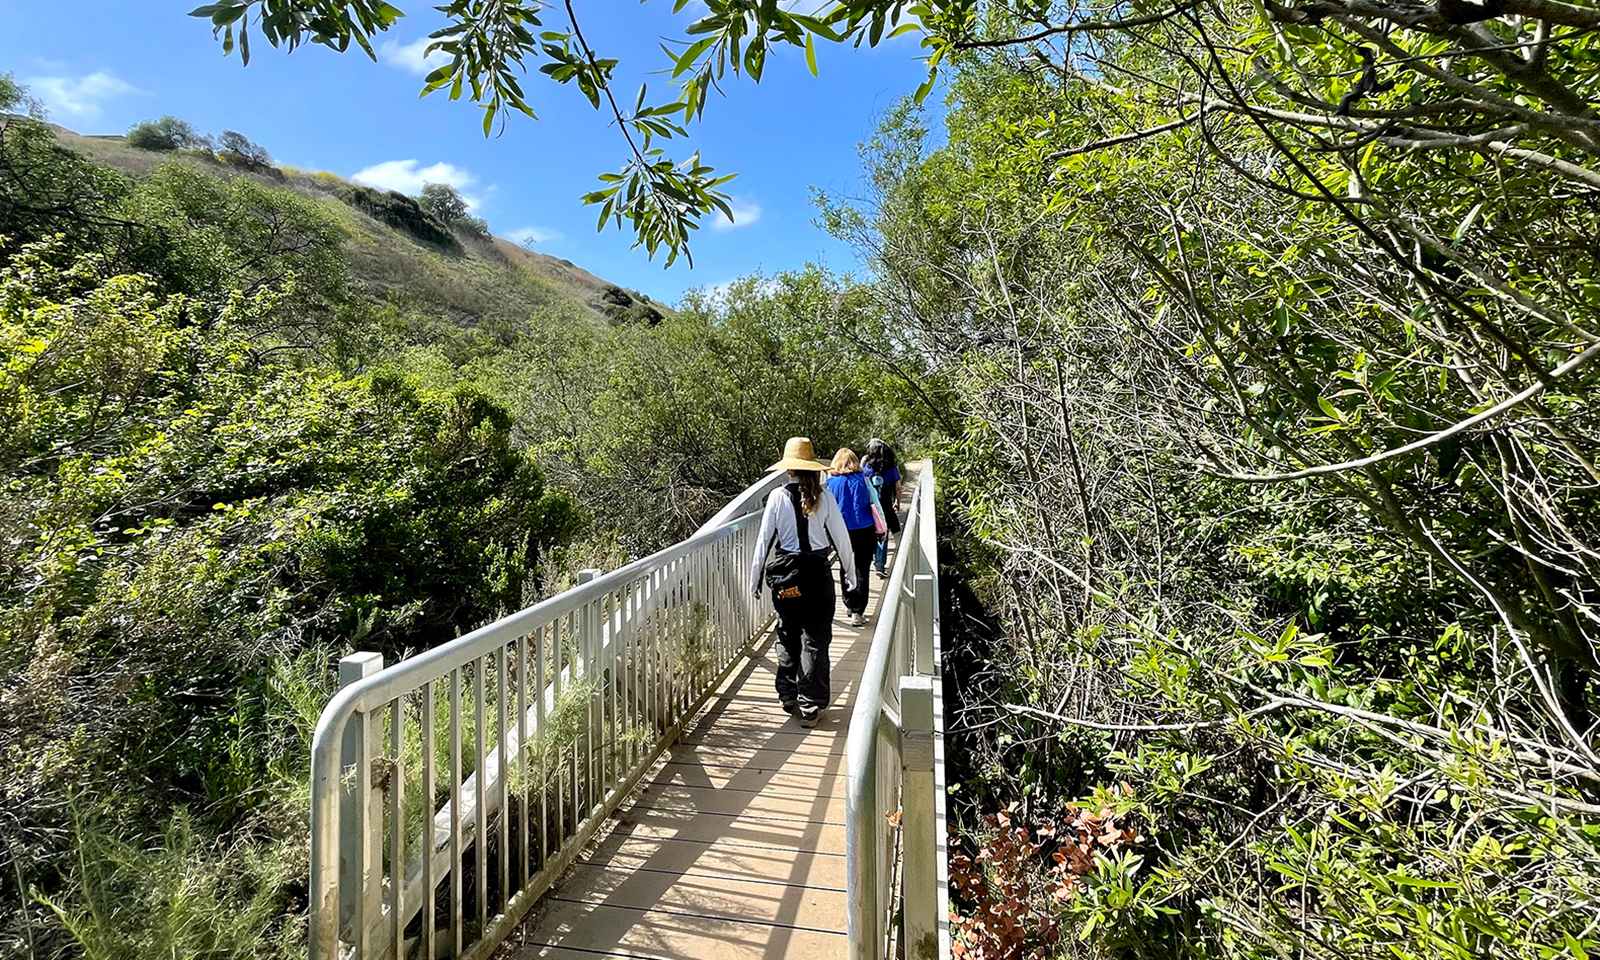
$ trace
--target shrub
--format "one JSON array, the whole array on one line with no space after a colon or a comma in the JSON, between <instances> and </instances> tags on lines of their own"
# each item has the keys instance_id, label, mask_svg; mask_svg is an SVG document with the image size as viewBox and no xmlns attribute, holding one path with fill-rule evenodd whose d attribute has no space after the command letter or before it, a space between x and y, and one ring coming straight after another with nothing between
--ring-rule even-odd
<instances>
[{"instance_id":1,"label":"shrub","mask_svg":"<svg viewBox=\"0 0 1600 960\"><path fill-rule=\"evenodd\" d=\"M137 149L153 151L173 151L181 149L210 149L209 139L196 132L190 124L179 118L168 115L152 121L144 121L131 126L126 136L126 144Z\"/></svg>"},{"instance_id":2,"label":"shrub","mask_svg":"<svg viewBox=\"0 0 1600 960\"><path fill-rule=\"evenodd\" d=\"M229 130L223 132L219 141L217 156L220 161L247 169L258 171L265 170L272 167L272 158L265 149L238 132Z\"/></svg>"},{"instance_id":3,"label":"shrub","mask_svg":"<svg viewBox=\"0 0 1600 960\"><path fill-rule=\"evenodd\" d=\"M282 849L261 849L243 842L229 846L205 842L186 813L180 811L160 836L141 842L129 842L102 826L79 822L75 827L69 897L46 901L74 940L84 960L130 960L137 957L196 958L247 958L261 955L262 940L275 941L277 956L293 954L300 926L286 901L285 888L290 878Z\"/></svg>"},{"instance_id":4,"label":"shrub","mask_svg":"<svg viewBox=\"0 0 1600 960\"><path fill-rule=\"evenodd\" d=\"M454 224L468 216L469 206L463 197L452 186L436 183L425 183L417 199L420 205L439 220L447 224Z\"/></svg>"},{"instance_id":5,"label":"shrub","mask_svg":"<svg viewBox=\"0 0 1600 960\"><path fill-rule=\"evenodd\" d=\"M628 324L641 324L653 326L661 322L664 317L663 312L650 302L644 295L612 285L605 288L601 295L602 308L613 322Z\"/></svg>"},{"instance_id":6,"label":"shrub","mask_svg":"<svg viewBox=\"0 0 1600 960\"><path fill-rule=\"evenodd\" d=\"M407 233L423 243L452 252L459 251L460 245L444 223L424 208L417 200L396 191L382 191L356 184L343 184L334 191L342 201L382 222Z\"/></svg>"},{"instance_id":7,"label":"shrub","mask_svg":"<svg viewBox=\"0 0 1600 960\"><path fill-rule=\"evenodd\" d=\"M148 277L109 274L103 257L71 259L57 244L23 249L0 279L0 537L13 546L0 557L0 795L25 884L49 896L88 956L237 956L234 945L268 931L280 897L229 866L241 837L303 834L303 826L282 824L283 799L264 787L305 768L303 732L274 718L302 711L277 683L284 663L309 655L326 666L353 640L394 657L439 643L528 601L542 557L576 532L576 514L514 441L508 412L469 387L430 392L393 373L356 377L252 360L251 336L294 303L277 284L216 304L163 294ZM89 837L96 872L73 875L74 810L87 808L116 831L114 844ZM192 810L197 842L170 836L147 858L135 855L183 809ZM193 859L194 875L167 869Z\"/></svg>"},{"instance_id":8,"label":"shrub","mask_svg":"<svg viewBox=\"0 0 1600 960\"><path fill-rule=\"evenodd\" d=\"M28 88L16 81L12 73L0 73L0 114L10 113L19 111L31 119L40 120L46 119L46 114L42 104L36 99L29 95Z\"/></svg>"},{"instance_id":9,"label":"shrub","mask_svg":"<svg viewBox=\"0 0 1600 960\"><path fill-rule=\"evenodd\" d=\"M11 249L56 234L64 234L71 243L87 247L114 241L125 227L111 215L111 208L129 190L126 178L111 168L60 148L49 125L24 117L0 117L0 235L13 243ZM15 106L26 102L26 93L13 83L11 93L0 87L0 101L10 98ZM0 266L5 263L6 250L0 248Z\"/></svg>"},{"instance_id":10,"label":"shrub","mask_svg":"<svg viewBox=\"0 0 1600 960\"><path fill-rule=\"evenodd\" d=\"M235 288L248 295L295 277L295 321L323 321L327 309L346 300L346 275L338 223L320 203L296 191L264 185L250 177L219 178L194 163L174 160L155 169L139 183L117 213L141 226L128 246L126 267L158 278L164 291L179 292L215 301L226 299ZM291 316L281 310L275 317L285 321Z\"/></svg>"},{"instance_id":11,"label":"shrub","mask_svg":"<svg viewBox=\"0 0 1600 960\"><path fill-rule=\"evenodd\" d=\"M489 227L483 218L470 215L468 203L455 188L445 184L426 183L416 199L420 207L446 226L456 228L476 238L485 240L490 237Z\"/></svg>"}]
</instances>

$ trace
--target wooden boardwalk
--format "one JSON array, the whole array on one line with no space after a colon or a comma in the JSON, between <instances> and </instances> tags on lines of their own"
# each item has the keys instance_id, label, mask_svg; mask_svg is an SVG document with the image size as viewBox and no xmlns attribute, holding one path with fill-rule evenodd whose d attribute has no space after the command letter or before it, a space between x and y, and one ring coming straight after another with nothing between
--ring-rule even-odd
<instances>
[{"instance_id":1,"label":"wooden boardwalk","mask_svg":"<svg viewBox=\"0 0 1600 960\"><path fill-rule=\"evenodd\" d=\"M598 957L647 958L651 960L833 960L846 954L845 741L850 715L870 645L884 581L869 573L872 594L865 628L849 628L839 607L831 655L833 704L817 727L808 731L779 707L774 690L775 642L770 633L710 700L683 737L645 778L644 785L618 813L609 832L602 835L495 955L503 960L594 960Z\"/></svg>"}]
</instances>

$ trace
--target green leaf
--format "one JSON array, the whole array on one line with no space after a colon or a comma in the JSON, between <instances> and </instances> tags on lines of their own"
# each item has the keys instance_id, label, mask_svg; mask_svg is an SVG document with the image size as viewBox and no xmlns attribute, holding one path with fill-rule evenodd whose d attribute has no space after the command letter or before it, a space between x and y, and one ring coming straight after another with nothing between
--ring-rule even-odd
<instances>
[{"instance_id":1,"label":"green leaf","mask_svg":"<svg viewBox=\"0 0 1600 960\"><path fill-rule=\"evenodd\" d=\"M1452 234L1452 244L1458 245L1475 224L1484 207L1484 203L1480 202L1473 207Z\"/></svg>"},{"instance_id":2,"label":"green leaf","mask_svg":"<svg viewBox=\"0 0 1600 960\"><path fill-rule=\"evenodd\" d=\"M811 73L814 77L818 76L818 71L812 34L808 33L805 39L805 52L807 65Z\"/></svg>"}]
</instances>

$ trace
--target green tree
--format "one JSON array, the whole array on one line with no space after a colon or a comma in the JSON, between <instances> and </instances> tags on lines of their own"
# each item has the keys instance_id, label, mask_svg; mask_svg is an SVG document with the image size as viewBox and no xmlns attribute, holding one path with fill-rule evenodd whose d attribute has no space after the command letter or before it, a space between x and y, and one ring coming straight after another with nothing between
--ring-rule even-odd
<instances>
[{"instance_id":1,"label":"green tree","mask_svg":"<svg viewBox=\"0 0 1600 960\"><path fill-rule=\"evenodd\" d=\"M30 96L26 87L15 80L14 73L0 73L0 113L11 113L19 110L32 119L41 120L46 119L42 103Z\"/></svg>"},{"instance_id":2,"label":"green tree","mask_svg":"<svg viewBox=\"0 0 1600 960\"><path fill-rule=\"evenodd\" d=\"M1593 238L1597 225L1568 201L1580 171L1539 167L1524 154L1452 144L1410 150L1338 118L1448 117L1420 86L1367 90L1340 115L1341 93L1304 103L1328 62L1304 60L1292 82L1272 82L1269 67L1327 34L1272 26L1240 8L1214 20L1209 9L1074 36L1071 27L1013 49L1027 25L996 17L954 71L944 145L933 147L915 110L894 111L870 151L866 202L832 202L824 219L871 258L884 307L906 340L891 356L926 358L952 387L960 438L940 464L952 520L969 530L984 598L1000 618L1001 637L960 656L984 658L963 680L965 733L949 755L966 758L967 823L982 842L996 833L978 814L1008 807L1042 853L1019 869L1045 875L1055 844L1043 833L1104 809L1138 825L1139 843L1083 862L1056 896L1004 907L1028 918L1027 947L1070 954L1078 937L1109 956L1542 957L1593 951L1590 921L1569 906L1595 896L1600 858L1593 831L1595 541L1600 525L1588 488L1599 443L1587 356L1598 319L1586 290L1595 266L1554 236ZM975 859L964 933L974 951L994 948L979 902L1012 879ZM1555 134L1542 145L1569 161L1582 158Z\"/></svg>"},{"instance_id":3,"label":"green tree","mask_svg":"<svg viewBox=\"0 0 1600 960\"><path fill-rule=\"evenodd\" d=\"M446 184L426 183L417 197L423 208L446 224L453 224L468 216L470 209L465 200L456 189Z\"/></svg>"},{"instance_id":4,"label":"green tree","mask_svg":"<svg viewBox=\"0 0 1600 960\"><path fill-rule=\"evenodd\" d=\"M262 147L236 131L225 130L219 138L217 156L221 161L256 170L265 170L271 167L272 159L269 153Z\"/></svg>"},{"instance_id":5,"label":"green tree","mask_svg":"<svg viewBox=\"0 0 1600 960\"><path fill-rule=\"evenodd\" d=\"M0 75L0 236L11 240L10 248L0 248L0 264L15 245L36 241L59 232L84 247L109 241L131 225L115 216L114 207L126 193L129 185L118 172L61 148L22 85L16 83L10 74ZM8 113L19 108L28 110L27 116Z\"/></svg>"},{"instance_id":6,"label":"green tree","mask_svg":"<svg viewBox=\"0 0 1600 960\"><path fill-rule=\"evenodd\" d=\"M127 144L138 149L156 151L171 151L190 148L209 147L209 140L197 133L189 123L179 118L168 115L152 121L144 121L131 126L126 135Z\"/></svg>"}]
</instances>

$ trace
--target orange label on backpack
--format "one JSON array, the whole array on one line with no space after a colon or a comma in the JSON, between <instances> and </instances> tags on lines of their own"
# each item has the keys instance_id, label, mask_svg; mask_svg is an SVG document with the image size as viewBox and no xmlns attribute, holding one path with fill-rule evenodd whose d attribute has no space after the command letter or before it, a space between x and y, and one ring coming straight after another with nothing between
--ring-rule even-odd
<instances>
[{"instance_id":1,"label":"orange label on backpack","mask_svg":"<svg viewBox=\"0 0 1600 960\"><path fill-rule=\"evenodd\" d=\"M777 596L784 599L792 599L800 597L800 591L798 587L790 587L782 589L778 592Z\"/></svg>"}]
</instances>

